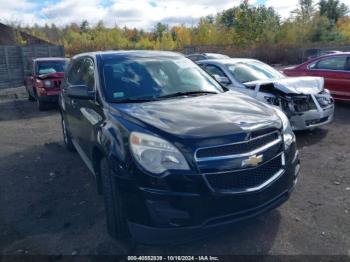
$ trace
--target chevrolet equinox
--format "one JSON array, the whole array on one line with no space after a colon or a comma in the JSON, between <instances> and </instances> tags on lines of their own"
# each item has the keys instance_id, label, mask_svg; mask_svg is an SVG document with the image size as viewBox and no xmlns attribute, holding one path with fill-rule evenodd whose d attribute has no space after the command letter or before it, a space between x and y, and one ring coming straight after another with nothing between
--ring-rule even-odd
<instances>
[{"instance_id":1,"label":"chevrolet equinox","mask_svg":"<svg viewBox=\"0 0 350 262\"><path fill-rule=\"evenodd\" d=\"M200 237L228 227L232 223L252 217L277 207L288 199L296 183L299 172L299 161L294 134L286 116L279 110L238 92L228 91L192 61L177 53L149 51L110 51L79 54L71 60L66 71L59 102L62 119L64 143L69 150L76 150L96 178L98 191L104 195L108 231L115 238L132 238L145 243L173 243Z\"/></svg>"}]
</instances>

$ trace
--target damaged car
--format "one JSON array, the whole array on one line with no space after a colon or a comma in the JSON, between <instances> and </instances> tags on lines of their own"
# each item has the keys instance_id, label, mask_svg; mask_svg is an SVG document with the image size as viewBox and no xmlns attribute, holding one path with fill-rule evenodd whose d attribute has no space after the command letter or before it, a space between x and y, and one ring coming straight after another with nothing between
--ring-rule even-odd
<instances>
[{"instance_id":1,"label":"damaged car","mask_svg":"<svg viewBox=\"0 0 350 262\"><path fill-rule=\"evenodd\" d=\"M293 130L303 130L312 129L329 123L333 120L334 110L334 101L329 91L324 88L324 79L321 77L287 77L275 69L264 63L253 59L227 59L223 60L209 60L197 62L201 67L215 78L219 82L227 88L241 92L251 96L259 100L280 108L288 117L292 126Z\"/></svg>"},{"instance_id":2,"label":"damaged car","mask_svg":"<svg viewBox=\"0 0 350 262\"><path fill-rule=\"evenodd\" d=\"M24 85L27 91L28 95L28 99L31 101L36 101L40 111L45 110L49 104L57 104L59 94L61 90L60 87L61 83L64 78L64 72L66 65L69 61L67 58L59 57L46 57L42 58L37 58L30 60L27 64L26 75L24 81Z\"/></svg>"}]
</instances>

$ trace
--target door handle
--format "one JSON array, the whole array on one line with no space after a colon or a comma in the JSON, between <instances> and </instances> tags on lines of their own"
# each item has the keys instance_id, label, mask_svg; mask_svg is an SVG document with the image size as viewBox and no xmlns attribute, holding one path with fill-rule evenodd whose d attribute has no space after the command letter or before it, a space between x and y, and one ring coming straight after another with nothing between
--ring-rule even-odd
<instances>
[{"instance_id":1,"label":"door handle","mask_svg":"<svg viewBox=\"0 0 350 262\"><path fill-rule=\"evenodd\" d=\"M73 99L71 101L72 106L76 106L77 105L77 101Z\"/></svg>"}]
</instances>

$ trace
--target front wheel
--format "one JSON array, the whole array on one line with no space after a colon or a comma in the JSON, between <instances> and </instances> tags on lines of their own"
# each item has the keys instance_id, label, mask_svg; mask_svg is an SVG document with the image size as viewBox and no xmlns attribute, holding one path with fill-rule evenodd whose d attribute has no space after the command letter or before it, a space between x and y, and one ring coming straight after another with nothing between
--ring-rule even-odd
<instances>
[{"instance_id":1,"label":"front wheel","mask_svg":"<svg viewBox=\"0 0 350 262\"><path fill-rule=\"evenodd\" d=\"M62 127L63 137L64 143L66 147L69 151L74 151L75 149L68 131L67 128L66 122L62 114L62 119L61 124L62 122Z\"/></svg>"},{"instance_id":2,"label":"front wheel","mask_svg":"<svg viewBox=\"0 0 350 262\"><path fill-rule=\"evenodd\" d=\"M104 198L106 214L107 226L108 231L111 236L117 239L125 239L130 237L129 229L127 224L126 215L123 206L121 193L111 172L107 159L103 158L100 163L100 173L102 182L102 186Z\"/></svg>"}]
</instances>

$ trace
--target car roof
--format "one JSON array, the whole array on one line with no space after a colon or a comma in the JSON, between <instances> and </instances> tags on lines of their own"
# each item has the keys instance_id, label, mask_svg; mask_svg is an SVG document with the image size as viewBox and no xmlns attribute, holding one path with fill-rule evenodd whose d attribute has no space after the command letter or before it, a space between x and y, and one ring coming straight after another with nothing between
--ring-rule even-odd
<instances>
[{"instance_id":1,"label":"car roof","mask_svg":"<svg viewBox=\"0 0 350 262\"><path fill-rule=\"evenodd\" d=\"M183 57L185 56L181 54L176 52L162 51L155 51L135 50L125 50L115 51L111 50L113 51L100 51L84 53L79 54L73 57L73 59L75 59L84 56L99 56L103 59L106 59L117 56L120 57L141 57L145 58L158 57Z\"/></svg>"},{"instance_id":2,"label":"car roof","mask_svg":"<svg viewBox=\"0 0 350 262\"><path fill-rule=\"evenodd\" d=\"M327 54L320 56L315 57L306 61L299 65L297 66L305 65L303 64L308 64L319 60L325 58L329 57L344 56L350 56L350 52L339 52L337 53Z\"/></svg>"},{"instance_id":3,"label":"car roof","mask_svg":"<svg viewBox=\"0 0 350 262\"><path fill-rule=\"evenodd\" d=\"M334 53L323 55L316 58L326 57L339 56L344 55L348 55L349 57L350 53L350 52L338 52Z\"/></svg>"},{"instance_id":4,"label":"car roof","mask_svg":"<svg viewBox=\"0 0 350 262\"><path fill-rule=\"evenodd\" d=\"M243 62L259 62L263 63L260 61L255 59L245 58L230 58L228 59L211 59L198 61L198 63L205 63L222 64L236 63Z\"/></svg>"},{"instance_id":5,"label":"car roof","mask_svg":"<svg viewBox=\"0 0 350 262\"><path fill-rule=\"evenodd\" d=\"M42 57L38 58L35 58L32 60L37 61L55 61L60 60L58 61L65 60L63 61L69 60L68 58L60 57Z\"/></svg>"}]
</instances>

